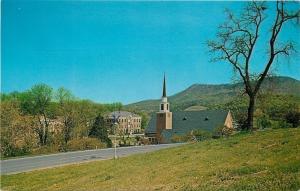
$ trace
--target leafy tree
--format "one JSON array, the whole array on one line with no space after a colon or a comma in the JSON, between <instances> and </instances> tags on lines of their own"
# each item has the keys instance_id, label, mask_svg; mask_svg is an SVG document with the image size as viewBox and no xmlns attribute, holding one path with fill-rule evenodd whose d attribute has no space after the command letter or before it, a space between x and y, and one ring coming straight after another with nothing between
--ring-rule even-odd
<instances>
[{"instance_id":1,"label":"leafy tree","mask_svg":"<svg viewBox=\"0 0 300 191\"><path fill-rule=\"evenodd\" d=\"M112 143L108 136L108 129L105 123L103 116L99 115L95 118L95 119L94 123L91 128L89 133L89 137L99 138L98 139L102 141L100 142L105 142L109 148L110 147L112 146Z\"/></svg>"},{"instance_id":2,"label":"leafy tree","mask_svg":"<svg viewBox=\"0 0 300 191\"><path fill-rule=\"evenodd\" d=\"M34 86L31 89L23 95L22 101L23 109L27 112L33 115L37 119L39 124L35 129L35 130L39 137L39 141L40 145L46 145L47 143L49 131L49 108L52 98L52 88L49 86L45 84L39 84Z\"/></svg>"},{"instance_id":3,"label":"leafy tree","mask_svg":"<svg viewBox=\"0 0 300 191\"><path fill-rule=\"evenodd\" d=\"M63 135L65 144L67 144L71 137L72 132L75 127L77 118L79 117L78 114L76 104L74 99L75 99L71 92L70 91L62 87L58 89L56 93L56 98L59 104L59 113L62 118L63 122Z\"/></svg>"},{"instance_id":4,"label":"leafy tree","mask_svg":"<svg viewBox=\"0 0 300 191\"><path fill-rule=\"evenodd\" d=\"M96 104L88 100L78 100L80 101L76 101L76 105L78 114L77 120L76 127L74 130L74 136L78 138L87 137L89 133L91 125L92 125L94 121L97 116L97 108Z\"/></svg>"},{"instance_id":5,"label":"leafy tree","mask_svg":"<svg viewBox=\"0 0 300 191\"><path fill-rule=\"evenodd\" d=\"M62 105L67 102L72 101L76 98L75 97L70 90L65 89L64 87L60 87L56 92L56 96L55 97L56 99L59 103L60 104Z\"/></svg>"},{"instance_id":6,"label":"leafy tree","mask_svg":"<svg viewBox=\"0 0 300 191\"><path fill-rule=\"evenodd\" d=\"M264 80L268 74L271 66L272 66L274 59L281 55L289 56L294 49L294 46L292 42L278 42L278 37L282 30L287 25L285 24L293 20L299 20L300 16L300 9L294 12L288 10L285 2L281 1L276 1L276 12L274 20L270 30L271 34L269 38L268 47L267 60L262 71L257 75L249 69L253 65L252 60L255 47L259 41L259 36L262 29L265 25L262 24L266 17L266 12L267 8L264 2L251 1L244 9L242 15L236 16L231 12L227 10L228 17L228 21L221 25L220 25L216 40L209 41L208 44L211 52L215 54L214 61L224 60L231 64L242 80L245 90L245 92L248 96L249 100L247 112L247 119L245 123L245 130L253 130L253 120L255 103L257 95Z\"/></svg>"}]
</instances>

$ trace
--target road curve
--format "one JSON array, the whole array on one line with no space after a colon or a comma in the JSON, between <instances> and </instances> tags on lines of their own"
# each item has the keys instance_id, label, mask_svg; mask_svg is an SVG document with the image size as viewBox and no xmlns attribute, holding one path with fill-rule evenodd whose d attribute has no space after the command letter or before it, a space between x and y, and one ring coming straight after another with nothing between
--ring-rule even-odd
<instances>
[{"instance_id":1,"label":"road curve","mask_svg":"<svg viewBox=\"0 0 300 191\"><path fill-rule=\"evenodd\" d=\"M110 148L106 149L100 149L81 151L70 152L45 155L30 157L19 158L15 159L1 160L0 164L1 166L1 175L14 174L43 168L47 168L69 164L89 161L96 160L103 160L110 159L114 157L114 148ZM179 142L175 144L171 144L149 145L141 146L123 147L117 148L117 156L120 157L128 156L133 154L149 152L181 145Z\"/></svg>"}]
</instances>

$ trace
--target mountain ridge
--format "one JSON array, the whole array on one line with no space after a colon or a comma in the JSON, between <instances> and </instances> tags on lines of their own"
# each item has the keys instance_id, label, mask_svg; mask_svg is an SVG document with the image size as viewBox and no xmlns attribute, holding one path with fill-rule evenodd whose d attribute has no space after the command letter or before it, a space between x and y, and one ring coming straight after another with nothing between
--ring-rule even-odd
<instances>
[{"instance_id":1,"label":"mountain ridge","mask_svg":"<svg viewBox=\"0 0 300 191\"><path fill-rule=\"evenodd\" d=\"M243 94L243 83L239 82L240 83L216 84L193 84L184 90L172 95L168 97L171 107L173 111L180 110L184 110L192 106L203 106L208 108L212 105L226 103L232 100L237 96ZM300 96L300 81L296 79L289 77L283 76L267 77L262 84L261 93L270 92L274 93L274 94ZM139 110L148 112L152 112L158 110L160 99L149 99L126 105L125 106L126 109L135 110Z\"/></svg>"}]
</instances>

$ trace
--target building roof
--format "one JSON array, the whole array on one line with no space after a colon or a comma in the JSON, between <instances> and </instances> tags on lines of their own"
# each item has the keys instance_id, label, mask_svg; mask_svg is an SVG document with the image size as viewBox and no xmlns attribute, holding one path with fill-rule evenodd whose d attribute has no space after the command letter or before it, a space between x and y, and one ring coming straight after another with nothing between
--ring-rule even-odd
<instances>
[{"instance_id":1,"label":"building roof","mask_svg":"<svg viewBox=\"0 0 300 191\"><path fill-rule=\"evenodd\" d=\"M172 129L168 130L163 130L162 134L166 140L170 140L173 135L184 135L192 131L193 130L201 130L212 131L222 125L224 125L228 112L229 111L215 110L204 110L202 111L185 111L173 112L172 123ZM147 128L145 131L146 134L155 134L156 132L156 114L153 114L151 118Z\"/></svg>"},{"instance_id":2,"label":"building roof","mask_svg":"<svg viewBox=\"0 0 300 191\"><path fill-rule=\"evenodd\" d=\"M115 111L110 113L109 112L108 117L112 117L115 116L116 118L123 117L140 117L139 115L126 111Z\"/></svg>"}]
</instances>

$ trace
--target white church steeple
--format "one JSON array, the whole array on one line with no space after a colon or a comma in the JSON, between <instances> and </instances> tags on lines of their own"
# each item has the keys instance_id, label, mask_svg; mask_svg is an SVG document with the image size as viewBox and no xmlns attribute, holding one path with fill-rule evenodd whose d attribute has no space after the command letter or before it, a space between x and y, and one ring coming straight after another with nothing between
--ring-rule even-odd
<instances>
[{"instance_id":1,"label":"white church steeple","mask_svg":"<svg viewBox=\"0 0 300 191\"><path fill-rule=\"evenodd\" d=\"M166 82L165 75L164 73L163 86L163 91L161 101L160 107L159 111L162 112L168 112L170 111L169 104L167 101L166 88Z\"/></svg>"}]
</instances>

